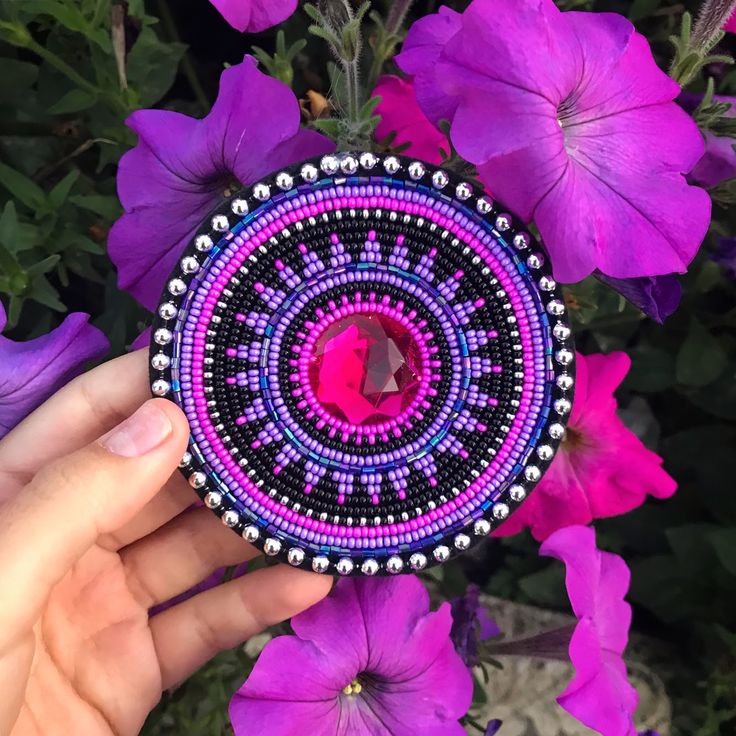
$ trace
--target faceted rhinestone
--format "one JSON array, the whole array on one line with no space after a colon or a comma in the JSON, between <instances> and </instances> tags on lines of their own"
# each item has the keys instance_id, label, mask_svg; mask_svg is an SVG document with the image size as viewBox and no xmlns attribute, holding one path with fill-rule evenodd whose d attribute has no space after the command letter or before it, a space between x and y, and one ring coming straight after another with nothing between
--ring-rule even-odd
<instances>
[{"instance_id":1,"label":"faceted rhinestone","mask_svg":"<svg viewBox=\"0 0 736 736\"><path fill-rule=\"evenodd\" d=\"M418 392L422 367L418 346L408 329L392 318L378 314L355 314L338 320L322 333L315 344L310 363L309 377L312 389L317 399L328 412L339 419L360 425L382 422L400 416L410 405Z\"/></svg>"}]
</instances>

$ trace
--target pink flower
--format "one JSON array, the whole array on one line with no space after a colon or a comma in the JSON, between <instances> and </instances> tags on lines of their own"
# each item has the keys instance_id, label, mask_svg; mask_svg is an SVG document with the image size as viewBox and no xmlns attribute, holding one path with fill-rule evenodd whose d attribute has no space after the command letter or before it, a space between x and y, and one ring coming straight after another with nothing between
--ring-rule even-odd
<instances>
[{"instance_id":1,"label":"pink flower","mask_svg":"<svg viewBox=\"0 0 736 736\"><path fill-rule=\"evenodd\" d=\"M298 0L210 0L231 26L241 32L256 33L282 22L296 10Z\"/></svg>"},{"instance_id":2,"label":"pink flower","mask_svg":"<svg viewBox=\"0 0 736 736\"><path fill-rule=\"evenodd\" d=\"M112 228L109 237L109 255L117 267L120 287L130 292L145 306L152 309L156 305L166 277L200 222L223 198L226 191L252 183L275 169L333 150L333 143L317 132L300 128L300 113L297 99L286 85L260 72L254 58L246 56L242 63L228 68L221 75L219 95L209 114L200 120L169 110L138 110L126 122L139 136L139 144L121 158L117 178L118 193L125 212Z\"/></svg>"},{"instance_id":3,"label":"pink flower","mask_svg":"<svg viewBox=\"0 0 736 736\"><path fill-rule=\"evenodd\" d=\"M473 687L470 673L456 652L449 635L452 623L449 604L444 603L437 612L430 613L428 593L418 579L409 575L390 579L352 578L339 580L332 594L291 621L296 636L279 636L267 644L248 679L231 701L230 716L236 736L261 733L271 736L295 736L305 734L328 736L371 736L388 733L398 736L462 736L466 732L458 722L470 705Z\"/></svg>"},{"instance_id":4,"label":"pink flower","mask_svg":"<svg viewBox=\"0 0 736 736\"><path fill-rule=\"evenodd\" d=\"M736 10L730 17L727 21L723 28L727 32L736 33Z\"/></svg>"},{"instance_id":5,"label":"pink flower","mask_svg":"<svg viewBox=\"0 0 736 736\"><path fill-rule=\"evenodd\" d=\"M667 498L676 491L676 483L661 467L662 459L643 445L616 414L617 404L614 393L630 368L630 359L624 352L578 356L575 397L565 438L559 451L548 471L531 496L496 532L496 536L510 536L528 526L536 540L544 540L557 530L572 524L586 524L595 519L622 514L642 504L648 494L660 498Z\"/></svg>"},{"instance_id":6,"label":"pink flower","mask_svg":"<svg viewBox=\"0 0 736 736\"><path fill-rule=\"evenodd\" d=\"M566 587L573 611L578 621L569 644L569 656L575 668L575 677L557 700L561 706L584 724L605 736L637 736L632 717L638 701L638 694L629 682L622 655L627 644L632 610L624 600L630 581L630 572L624 561L617 555L601 551L596 546L594 530L581 526L572 526L557 531L541 545L540 554L561 560L566 565Z\"/></svg>"},{"instance_id":7,"label":"pink flower","mask_svg":"<svg viewBox=\"0 0 736 736\"><path fill-rule=\"evenodd\" d=\"M376 129L376 140L381 141L391 134L396 133L391 145L396 146L409 143L408 147L402 150L405 155L419 158L429 163L438 164L442 161L440 148L449 154L449 145L444 135L431 123L418 105L412 82L392 75L384 75L378 82L372 95L382 98L375 112L382 117Z\"/></svg>"},{"instance_id":8,"label":"pink flower","mask_svg":"<svg viewBox=\"0 0 736 736\"><path fill-rule=\"evenodd\" d=\"M418 103L430 120L436 123L443 118L451 121L451 140L460 155L477 166L482 180L497 197L526 220L535 220L549 251L556 279L567 282L578 281L597 269L614 278L652 276L685 271L709 227L710 201L706 191L688 184L684 176L702 156L704 142L693 120L673 101L680 87L656 66L647 42L626 19L613 13L560 12L552 0L474 0L463 14L448 10L421 19L410 30L398 62L403 71L414 76Z\"/></svg>"},{"instance_id":9,"label":"pink flower","mask_svg":"<svg viewBox=\"0 0 736 736\"><path fill-rule=\"evenodd\" d=\"M47 334L25 342L16 342L0 336L0 439L51 395L79 373L88 361L102 357L109 347L108 341L98 329L88 324L89 314L74 313L67 316L61 325ZM4 329L6 322L5 308L0 302L0 333Z\"/></svg>"}]
</instances>

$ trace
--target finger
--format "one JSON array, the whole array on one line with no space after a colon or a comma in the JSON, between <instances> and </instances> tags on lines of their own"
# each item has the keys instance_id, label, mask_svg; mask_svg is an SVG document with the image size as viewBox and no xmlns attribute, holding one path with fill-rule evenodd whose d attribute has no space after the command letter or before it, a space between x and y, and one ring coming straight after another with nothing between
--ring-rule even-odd
<instances>
[{"instance_id":1,"label":"finger","mask_svg":"<svg viewBox=\"0 0 736 736\"><path fill-rule=\"evenodd\" d=\"M256 549L230 530L224 527L218 518L207 509L201 508L184 513L152 534L120 551L130 590L143 608L150 608L188 590L221 567L239 564L254 558L259 554Z\"/></svg>"},{"instance_id":2,"label":"finger","mask_svg":"<svg viewBox=\"0 0 736 736\"><path fill-rule=\"evenodd\" d=\"M322 599L329 592L332 582L331 578L281 565L261 569L202 593L153 617L150 624L161 667L164 688L171 687L187 677L219 652L233 647L269 626L291 617Z\"/></svg>"},{"instance_id":3,"label":"finger","mask_svg":"<svg viewBox=\"0 0 736 736\"><path fill-rule=\"evenodd\" d=\"M150 534L198 502L198 498L180 472L176 470L168 480L159 493L154 496L133 518L119 529L99 537L98 543L106 549L116 551L139 540Z\"/></svg>"},{"instance_id":4,"label":"finger","mask_svg":"<svg viewBox=\"0 0 736 736\"><path fill-rule=\"evenodd\" d=\"M147 376L147 351L141 350L108 362L77 378L43 404L0 442L0 500L14 497L40 468L62 456L80 448L102 435L131 414L150 397ZM99 541L103 547L114 551L145 536L170 520L193 504L197 499L179 472L175 472L156 496L127 525ZM59 417L63 417L63 427L59 427Z\"/></svg>"},{"instance_id":5,"label":"finger","mask_svg":"<svg viewBox=\"0 0 736 736\"><path fill-rule=\"evenodd\" d=\"M155 399L145 403L135 414L97 441L46 466L18 496L7 502L0 510L0 570L0 601L13 601L13 606L0 606L0 640L20 635L32 625L52 588L100 535L118 528L131 519L155 494L172 472L183 452L188 438L188 427L185 416L174 403L161 399Z\"/></svg>"},{"instance_id":6,"label":"finger","mask_svg":"<svg viewBox=\"0 0 736 736\"><path fill-rule=\"evenodd\" d=\"M0 467L4 474L12 476L21 486L26 484L38 470L54 460L76 450L93 441L129 416L150 397L147 376L147 353L141 350L105 363L75 379L54 395L9 433L0 443Z\"/></svg>"}]
</instances>

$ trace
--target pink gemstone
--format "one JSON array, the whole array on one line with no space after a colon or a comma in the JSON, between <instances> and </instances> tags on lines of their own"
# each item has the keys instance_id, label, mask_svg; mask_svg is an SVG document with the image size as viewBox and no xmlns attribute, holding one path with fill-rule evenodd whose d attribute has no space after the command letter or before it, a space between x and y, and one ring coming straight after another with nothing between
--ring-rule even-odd
<instances>
[{"instance_id":1,"label":"pink gemstone","mask_svg":"<svg viewBox=\"0 0 736 736\"><path fill-rule=\"evenodd\" d=\"M315 396L327 411L338 418L359 425L378 423L397 417L409 407L418 391L422 369L419 347L408 329L394 319L381 315L356 314L340 319L323 332L316 341L310 361L309 377Z\"/></svg>"}]
</instances>

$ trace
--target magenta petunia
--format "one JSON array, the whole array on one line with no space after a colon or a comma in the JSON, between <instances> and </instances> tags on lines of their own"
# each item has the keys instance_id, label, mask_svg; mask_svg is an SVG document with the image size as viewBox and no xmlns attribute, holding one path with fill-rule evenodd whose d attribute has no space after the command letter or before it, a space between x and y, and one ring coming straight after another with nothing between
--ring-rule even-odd
<instances>
[{"instance_id":1,"label":"magenta petunia","mask_svg":"<svg viewBox=\"0 0 736 736\"><path fill-rule=\"evenodd\" d=\"M540 555L553 557L563 562L566 568L566 587L573 611L578 620L569 645L569 653L576 675L557 700L559 704L581 722L604 736L637 736L632 717L638 702L638 694L629 681L622 655L627 644L631 618L631 609L624 599L630 584L630 571L620 556L597 549L594 530L581 526L570 526L554 533L540 547Z\"/></svg>"},{"instance_id":2,"label":"magenta petunia","mask_svg":"<svg viewBox=\"0 0 736 736\"><path fill-rule=\"evenodd\" d=\"M257 33L280 23L293 14L297 7L298 0L209 0L217 9L231 26L241 32Z\"/></svg>"},{"instance_id":3,"label":"magenta petunia","mask_svg":"<svg viewBox=\"0 0 736 736\"><path fill-rule=\"evenodd\" d=\"M736 10L727 21L723 28L726 32L736 33Z\"/></svg>"},{"instance_id":4,"label":"magenta petunia","mask_svg":"<svg viewBox=\"0 0 736 736\"><path fill-rule=\"evenodd\" d=\"M528 527L537 540L544 540L557 530L573 524L586 524L595 519L623 514L641 505L648 494L658 498L667 498L676 491L676 483L662 468L662 459L643 445L633 432L626 427L616 413L617 405L614 393L630 369L630 359L624 352L577 356L576 390L566 434L559 451L541 482L528 499L494 534L498 536L513 535Z\"/></svg>"},{"instance_id":5,"label":"magenta petunia","mask_svg":"<svg viewBox=\"0 0 736 736\"><path fill-rule=\"evenodd\" d=\"M386 75L380 78L372 94L382 98L375 112L382 117L375 133L377 141L382 141L390 135L395 134L392 145L396 147L405 145L402 151L405 155L419 158L429 163L438 164L442 161L441 151L449 152L449 146L446 138L438 128L432 124L418 105L412 82L392 75Z\"/></svg>"},{"instance_id":6,"label":"magenta petunia","mask_svg":"<svg viewBox=\"0 0 736 736\"><path fill-rule=\"evenodd\" d=\"M547 246L557 279L564 282L578 281L597 269L614 278L650 276L685 271L706 233L710 217L710 199L704 190L688 184L684 176L703 154L703 139L693 121L674 101L680 87L656 66L647 42L624 17L611 13L560 12L552 0L474 0L463 14L448 11L423 18L411 28L397 63L414 78L418 102L433 123L445 118L451 122L451 140L460 155L477 166L482 180L500 200L528 221L535 221Z\"/></svg>"},{"instance_id":7,"label":"magenta petunia","mask_svg":"<svg viewBox=\"0 0 736 736\"><path fill-rule=\"evenodd\" d=\"M120 287L131 293L149 309L155 306L166 277L197 226L228 192L250 183L276 169L332 150L335 144L317 132L300 128L300 113L297 99L287 86L257 70L256 59L246 56L242 63L226 69L221 76L218 98L209 114L200 120L168 110L140 110L129 116L127 123L139 136L138 145L122 157L118 172L118 193L126 213L112 227L109 238L109 253L118 270Z\"/></svg>"},{"instance_id":8,"label":"magenta petunia","mask_svg":"<svg viewBox=\"0 0 736 736\"><path fill-rule=\"evenodd\" d=\"M428 592L416 577L406 576L388 579L352 578L339 580L331 595L290 621L296 636L280 636L267 644L249 677L231 701L230 716L236 735L267 733L271 736L300 736L308 733L323 736L372 736L390 732L394 736L462 736L466 732L457 720L466 713L471 701L473 687L470 672L456 653L449 635L452 623L449 604L443 604L438 611L430 613Z\"/></svg>"},{"instance_id":9,"label":"magenta petunia","mask_svg":"<svg viewBox=\"0 0 736 736\"><path fill-rule=\"evenodd\" d=\"M86 362L103 357L110 345L102 332L88 323L89 315L82 313L72 313L66 317L60 326L43 336L24 342L15 342L0 335L0 439L57 390L82 371ZM0 334L5 327L6 317L4 306L0 302Z\"/></svg>"}]
</instances>

